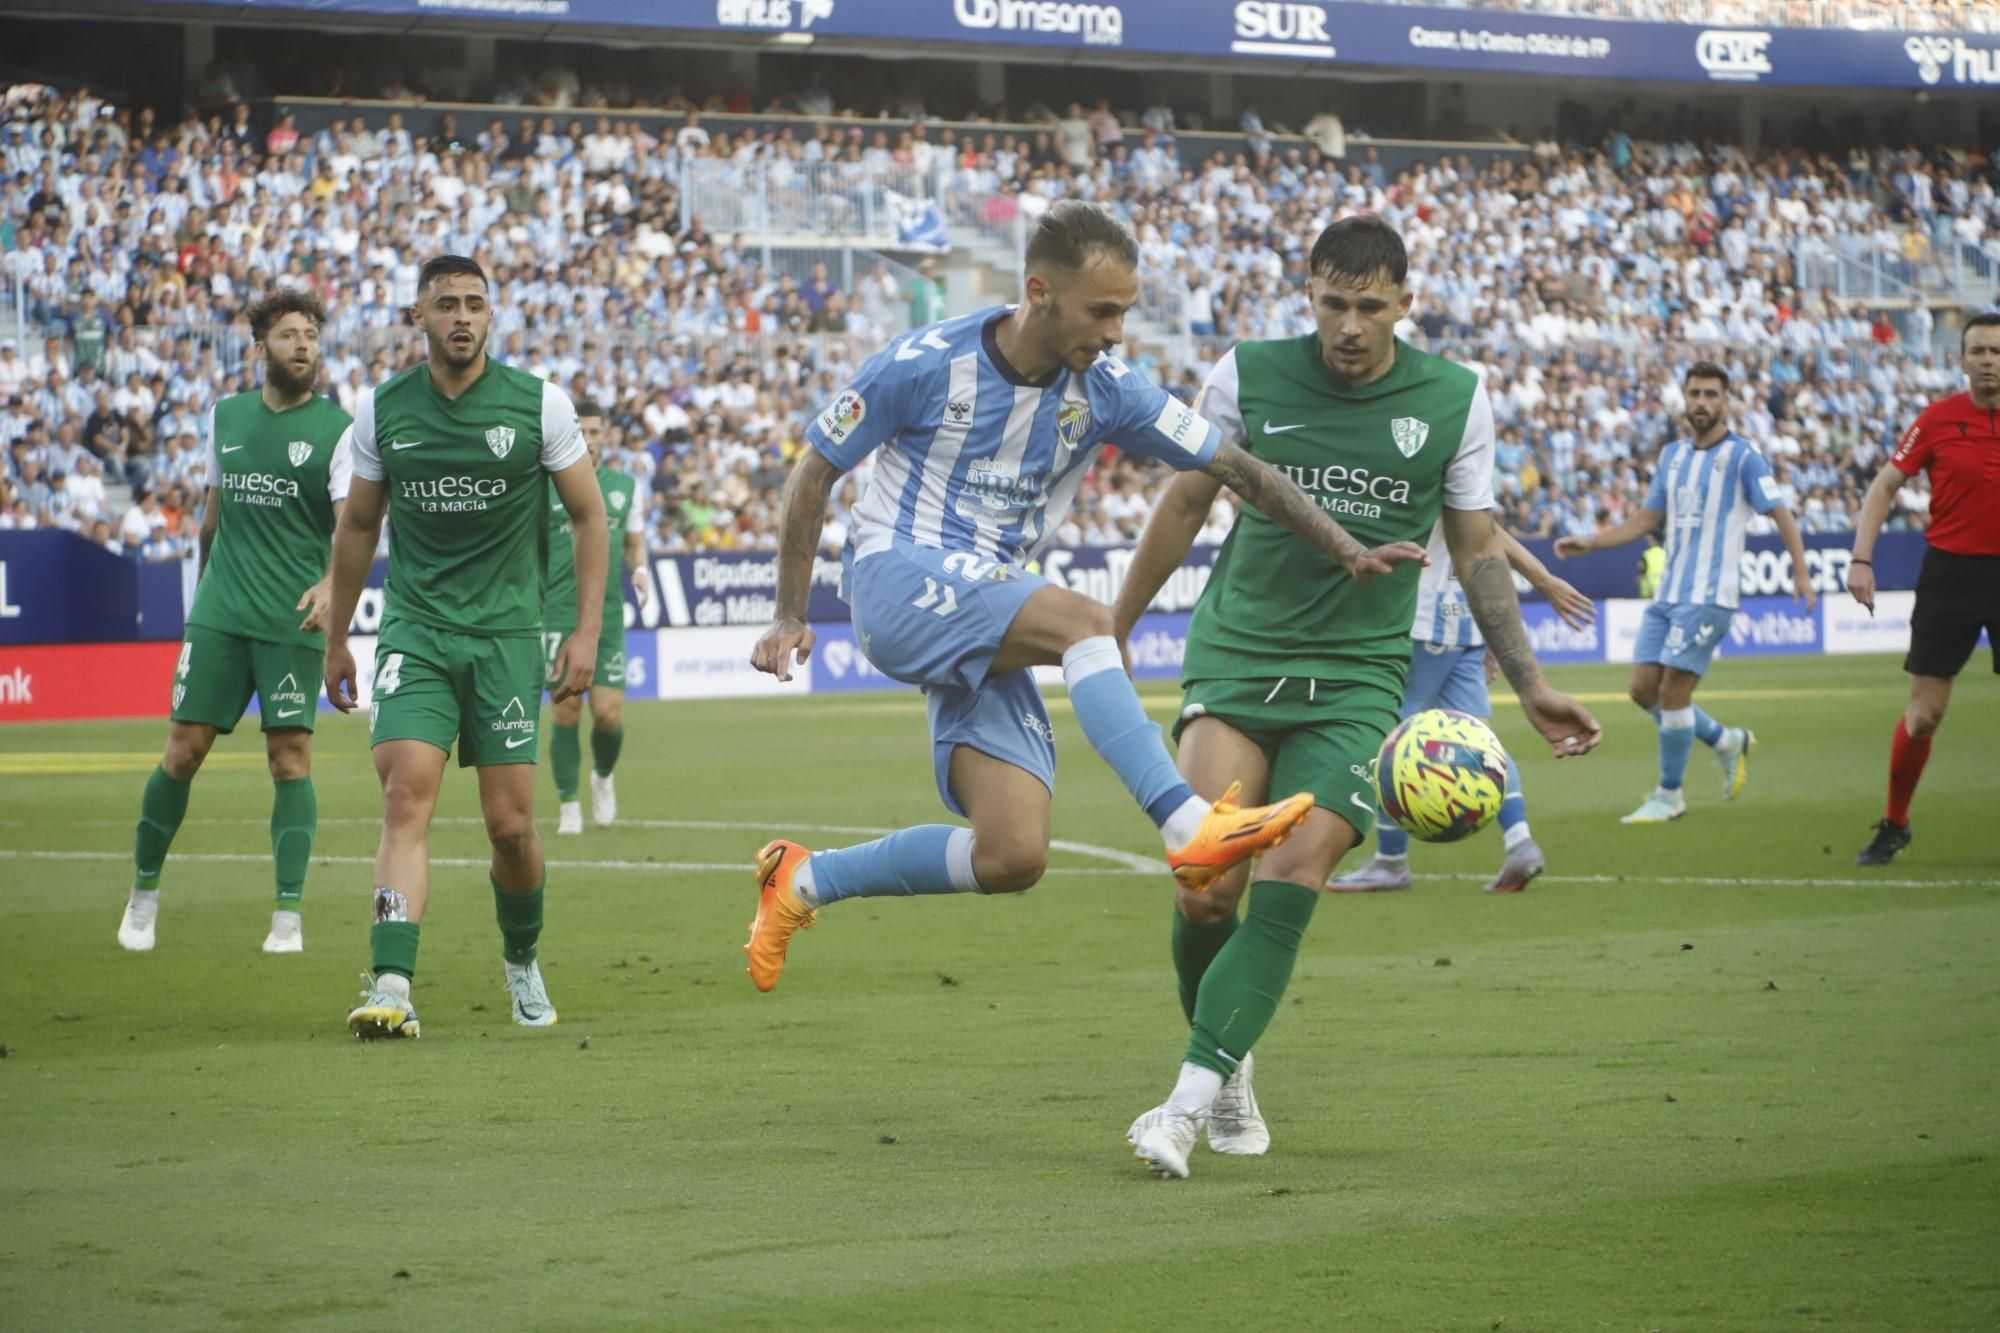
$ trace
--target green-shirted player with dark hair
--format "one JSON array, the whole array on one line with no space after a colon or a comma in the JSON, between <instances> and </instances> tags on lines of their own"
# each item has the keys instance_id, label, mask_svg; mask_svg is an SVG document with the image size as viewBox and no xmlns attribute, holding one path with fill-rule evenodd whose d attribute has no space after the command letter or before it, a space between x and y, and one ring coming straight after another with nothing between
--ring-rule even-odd
<instances>
[{"instance_id":1,"label":"green-shirted player with dark hair","mask_svg":"<svg viewBox=\"0 0 2000 1333\"><path fill-rule=\"evenodd\" d=\"M117 937L127 951L154 948L160 879L168 850L187 810L191 783L219 734L233 731L256 694L274 792L270 826L277 900L263 950L268 953L302 952L301 896L318 820L310 764L329 591L326 576L329 542L349 486L349 456L342 440L349 416L314 390L321 363L318 339L328 314L318 296L285 287L252 304L247 316L265 371L262 389L224 399L211 410L206 503L200 534L202 571L173 678L169 742L147 783L135 840L135 878Z\"/></svg>"},{"instance_id":2,"label":"green-shirted player with dark hair","mask_svg":"<svg viewBox=\"0 0 2000 1333\"><path fill-rule=\"evenodd\" d=\"M607 828L616 820L617 808L613 772L623 744L622 712L626 681L623 571L630 567L635 593L642 610L650 598L650 575L645 562L645 496L636 479L603 463L602 444L606 423L603 408L587 400L576 403L577 417L607 512L607 522L619 526L623 538L609 543L602 627L588 699L592 715L591 813L594 825ZM577 624L577 607L572 525L561 498L551 486L548 505L549 543L544 589L543 640L551 662ZM559 800L557 834L574 835L583 833L583 814L579 799L581 698L573 696L554 704L550 765Z\"/></svg>"},{"instance_id":3,"label":"green-shirted player with dark hair","mask_svg":"<svg viewBox=\"0 0 2000 1333\"><path fill-rule=\"evenodd\" d=\"M532 815L540 697L546 683L558 703L589 688L596 660L607 555L605 513L571 401L561 388L487 358L492 314L485 271L471 259L443 255L422 266L412 318L427 336L428 358L363 395L350 431L355 477L334 541L332 617L323 667L330 701L345 712L357 706L357 672L345 630L372 560L385 512L390 528L390 566L371 691L371 744L383 795L383 830L375 865L371 985L347 1025L361 1039L420 1035L410 991L429 888L428 833L447 759L455 743L461 767L477 768L481 807L492 852L491 880L514 1022L528 1027L557 1021L536 962L543 915L544 862ZM575 631L547 665L541 644L547 484L550 477L573 522L579 614Z\"/></svg>"},{"instance_id":4,"label":"green-shirted player with dark hair","mask_svg":"<svg viewBox=\"0 0 2000 1333\"><path fill-rule=\"evenodd\" d=\"M1317 804L1289 841L1263 856L1242 922L1235 912L1249 876L1242 866L1199 893L1178 892L1172 950L1190 1034L1176 1085L1165 1103L1137 1118L1126 1138L1157 1174L1182 1178L1203 1127L1217 1152L1262 1154L1270 1140L1252 1089L1251 1049L1274 1015L1322 888L1339 859L1364 839L1376 818L1371 766L1403 699L1420 568L1411 563L1364 584L1247 505L1222 549L1193 617L1183 668L1184 699L1176 729L1179 768L1198 795L1212 797L1238 777L1247 803L1277 792L1309 791ZM1601 734L1586 709L1543 683L1522 623L1505 544L1492 518L1493 419L1476 373L1398 341L1393 330L1410 305L1405 247L1395 231L1375 215L1359 215L1329 225L1310 252L1309 292L1318 330L1299 338L1239 344L1213 368L1196 406L1224 437L1285 473L1363 544L1427 543L1439 522L1472 614L1532 722L1560 757L1588 753ZM1187 472L1170 487L1142 537L1114 615L1121 640L1187 552L1217 493L1212 477Z\"/></svg>"}]
</instances>

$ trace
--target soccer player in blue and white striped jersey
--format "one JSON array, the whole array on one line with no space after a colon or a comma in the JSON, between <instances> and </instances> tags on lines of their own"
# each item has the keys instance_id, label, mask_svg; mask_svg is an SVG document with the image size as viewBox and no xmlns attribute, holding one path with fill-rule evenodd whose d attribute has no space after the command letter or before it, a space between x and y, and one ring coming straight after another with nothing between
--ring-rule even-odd
<instances>
[{"instance_id":1,"label":"soccer player in blue and white striped jersey","mask_svg":"<svg viewBox=\"0 0 2000 1333\"><path fill-rule=\"evenodd\" d=\"M1810 611L1816 606L1798 526L1776 491L1769 465L1756 448L1728 427L1728 373L1713 362L1696 362L1684 375L1685 413L1691 436L1669 443L1660 456L1645 504L1619 525L1586 536L1558 538L1554 549L1559 557L1625 545L1666 525L1667 564L1653 603L1647 609L1636 647L1629 694L1659 725L1660 784L1623 823L1660 823L1681 818L1687 810L1681 784L1694 740L1699 739L1712 748L1722 771L1725 800L1741 793L1755 736L1745 728L1723 726L1693 704L1693 696L1740 603L1739 580L1745 537L1753 514L1771 515L1791 555L1795 596Z\"/></svg>"},{"instance_id":2,"label":"soccer player in blue and white striped jersey","mask_svg":"<svg viewBox=\"0 0 2000 1333\"><path fill-rule=\"evenodd\" d=\"M1400 713L1403 720L1437 707L1485 719L1491 717L1489 683L1495 670L1446 546L1444 526L1440 521L1429 542L1429 564L1421 573L1412 630L1412 657ZM1503 865L1484 890L1493 893L1520 892L1546 868L1545 858L1530 832L1517 761L1510 759L1505 796L1497 816L1503 837ZM1326 889L1337 892L1371 892L1407 889L1414 883L1409 860L1410 836L1388 819L1376 821L1377 854L1352 872L1328 880ZM1501 536L1511 567L1548 600L1565 622L1580 629L1595 621L1595 604L1566 581L1552 574L1540 560L1503 530Z\"/></svg>"},{"instance_id":3,"label":"soccer player in blue and white striped jersey","mask_svg":"<svg viewBox=\"0 0 2000 1333\"><path fill-rule=\"evenodd\" d=\"M861 651L882 672L926 692L936 786L946 806L973 826L919 825L859 846L815 853L781 838L759 852L760 903L746 949L758 989L776 986L791 936L831 903L865 896L1024 891L1040 879L1048 854L1054 767L1053 731L1031 668L1061 664L1080 731L1161 830L1169 864L1184 887L1199 891L1234 864L1281 841L1314 805L1310 792L1265 807L1238 808L1233 787L1212 805L1193 794L1125 674L1109 607L1046 581L1032 566L1062 521L1101 445L1109 442L1183 470L1202 469L1365 580L1425 556L1413 541L1365 550L1292 481L1217 432L1209 422L1111 356L1137 292L1137 244L1120 221L1095 205L1065 200L1046 212L1027 245L1023 303L944 321L904 336L869 361L806 431L807 448L785 487L775 621L753 650L753 665L784 680L815 638L803 616L827 496L840 475L876 454L869 490L854 510L841 581Z\"/></svg>"}]
</instances>

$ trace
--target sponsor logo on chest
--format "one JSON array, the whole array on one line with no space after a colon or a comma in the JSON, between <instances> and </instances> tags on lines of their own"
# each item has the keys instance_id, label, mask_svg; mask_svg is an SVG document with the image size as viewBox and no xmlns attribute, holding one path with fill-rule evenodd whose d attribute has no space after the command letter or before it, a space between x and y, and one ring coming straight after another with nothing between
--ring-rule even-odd
<instances>
[{"instance_id":1,"label":"sponsor logo on chest","mask_svg":"<svg viewBox=\"0 0 2000 1333\"><path fill-rule=\"evenodd\" d=\"M1018 468L995 459L983 459L971 463L955 507L962 516L973 518L992 518L1011 510L1032 508L1043 501L1045 490L1045 477L1035 474L1021 477Z\"/></svg>"},{"instance_id":2,"label":"sponsor logo on chest","mask_svg":"<svg viewBox=\"0 0 2000 1333\"><path fill-rule=\"evenodd\" d=\"M222 490L236 503L283 509L286 500L300 498L301 490L297 479L277 472L261 470L254 465L246 466L252 460L230 459L238 467L233 470L225 466L222 475ZM294 471L303 466L313 455L313 446L307 441L292 441L285 448L285 455ZM218 446L218 456L237 454L251 447L243 444Z\"/></svg>"},{"instance_id":3,"label":"sponsor logo on chest","mask_svg":"<svg viewBox=\"0 0 2000 1333\"><path fill-rule=\"evenodd\" d=\"M433 440L419 452L397 453L400 460L391 470L413 469L424 466L447 469L437 476L393 476L394 496L426 513L473 513L487 510L510 493L510 477L476 471L480 444ZM518 434L514 427L495 426L483 431L482 444L495 460L506 460L514 450ZM402 441L402 432L386 435L390 440ZM561 508L559 500L552 500L551 511ZM392 449L416 447L391 444Z\"/></svg>"}]
</instances>

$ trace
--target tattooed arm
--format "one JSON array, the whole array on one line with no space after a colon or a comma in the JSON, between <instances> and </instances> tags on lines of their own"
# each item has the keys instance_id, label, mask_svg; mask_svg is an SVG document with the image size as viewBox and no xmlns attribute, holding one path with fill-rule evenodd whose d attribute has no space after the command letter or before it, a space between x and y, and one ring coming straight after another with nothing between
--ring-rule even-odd
<instances>
[{"instance_id":1,"label":"tattooed arm","mask_svg":"<svg viewBox=\"0 0 2000 1333\"><path fill-rule=\"evenodd\" d=\"M777 676L780 681L790 681L790 666L807 662L816 636L806 621L814 558L822 535L826 503L841 470L815 448L806 448L788 478L782 495L775 620L753 648L751 659L757 669Z\"/></svg>"},{"instance_id":2,"label":"tattooed arm","mask_svg":"<svg viewBox=\"0 0 2000 1333\"><path fill-rule=\"evenodd\" d=\"M1368 581L1406 562L1427 563L1424 548L1415 542L1395 542L1369 551L1319 508L1318 504L1286 476L1233 443L1224 443L1204 471L1266 516L1339 562L1356 580Z\"/></svg>"},{"instance_id":3,"label":"tattooed arm","mask_svg":"<svg viewBox=\"0 0 2000 1333\"><path fill-rule=\"evenodd\" d=\"M1442 517L1446 542L1470 610L1500 668L1517 694L1529 719L1550 744L1558 758L1587 753L1601 738L1601 730L1582 705L1550 688L1543 680L1524 624L1512 578L1506 541L1489 512L1446 509Z\"/></svg>"}]
</instances>

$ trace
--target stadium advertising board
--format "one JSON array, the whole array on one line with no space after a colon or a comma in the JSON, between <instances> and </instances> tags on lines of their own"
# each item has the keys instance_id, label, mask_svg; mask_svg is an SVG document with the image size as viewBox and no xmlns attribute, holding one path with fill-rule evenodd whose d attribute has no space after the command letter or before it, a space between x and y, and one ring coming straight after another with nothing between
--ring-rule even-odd
<instances>
[{"instance_id":1,"label":"stadium advertising board","mask_svg":"<svg viewBox=\"0 0 2000 1333\"><path fill-rule=\"evenodd\" d=\"M1369 3L1232 0L687 0L667 8L644 0L262 0L261 8L403 17L644 28L663 30L1033 47L1509 74L1572 76L1669 82L1974 90L2000 86L2000 39L1990 35L1791 28L1712 27ZM241 10L240 0L211 0L215 9ZM184 0L148 0L186 10Z\"/></svg>"}]
</instances>

